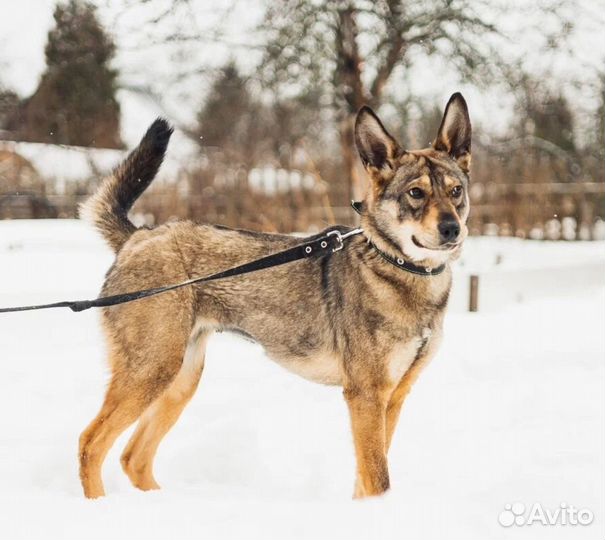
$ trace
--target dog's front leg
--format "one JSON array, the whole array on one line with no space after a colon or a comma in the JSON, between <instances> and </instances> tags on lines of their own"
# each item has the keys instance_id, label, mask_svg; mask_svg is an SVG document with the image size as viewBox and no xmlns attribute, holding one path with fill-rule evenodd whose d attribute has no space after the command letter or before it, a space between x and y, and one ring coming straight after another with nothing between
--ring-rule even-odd
<instances>
[{"instance_id":1,"label":"dog's front leg","mask_svg":"<svg viewBox=\"0 0 605 540\"><path fill-rule=\"evenodd\" d=\"M416 361L404 375L394 390L389 399L386 412L386 452L388 453L399 417L402 405L410 391L412 386L427 362L427 356Z\"/></svg>"},{"instance_id":2,"label":"dog's front leg","mask_svg":"<svg viewBox=\"0 0 605 540\"><path fill-rule=\"evenodd\" d=\"M355 388L345 388L343 393L349 409L357 463L357 475L354 498L379 495L389 489L389 478L386 454L386 440L385 425L387 400L383 393L377 390L363 390Z\"/></svg>"}]
</instances>

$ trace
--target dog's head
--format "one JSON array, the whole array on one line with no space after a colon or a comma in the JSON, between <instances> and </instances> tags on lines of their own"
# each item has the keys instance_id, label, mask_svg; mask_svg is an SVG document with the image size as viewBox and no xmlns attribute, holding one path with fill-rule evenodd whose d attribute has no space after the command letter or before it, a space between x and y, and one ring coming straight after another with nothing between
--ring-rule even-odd
<instances>
[{"instance_id":1,"label":"dog's head","mask_svg":"<svg viewBox=\"0 0 605 540\"><path fill-rule=\"evenodd\" d=\"M371 186L365 199L362 224L374 242L390 251L397 250L412 260L434 266L443 263L456 255L468 233L466 222L469 212L469 201L468 190L471 155L471 126L466 102L460 93L456 93L450 99L446 107L442 121L432 148L414 151L403 150L394 138L388 133L375 113L368 107L364 107L358 112L355 128L355 140L363 164L370 178Z\"/></svg>"}]
</instances>

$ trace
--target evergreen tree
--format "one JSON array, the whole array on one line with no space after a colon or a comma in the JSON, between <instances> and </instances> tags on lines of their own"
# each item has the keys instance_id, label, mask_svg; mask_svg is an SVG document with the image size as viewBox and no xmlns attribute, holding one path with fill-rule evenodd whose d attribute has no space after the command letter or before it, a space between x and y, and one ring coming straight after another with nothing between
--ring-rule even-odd
<instances>
[{"instance_id":1,"label":"evergreen tree","mask_svg":"<svg viewBox=\"0 0 605 540\"><path fill-rule=\"evenodd\" d=\"M572 154L576 154L576 147L574 129L574 115L568 101L562 93L547 88L542 81L523 73L519 79L517 99L518 132L520 136L532 135L549 142L566 152Z\"/></svg>"},{"instance_id":2,"label":"evergreen tree","mask_svg":"<svg viewBox=\"0 0 605 540\"><path fill-rule=\"evenodd\" d=\"M234 62L229 62L218 72L207 97L197 116L197 126L193 134L202 148L214 150L213 160L222 159L233 167L251 167L269 163L286 168L290 167L294 151L301 139L307 139L307 145L317 144L317 153L326 148L321 148L322 134L322 126L319 118L321 111L316 107L307 106L306 98L313 100L313 97L304 96L291 99L276 100L270 104L264 103L250 90L247 78L241 74Z\"/></svg>"},{"instance_id":3,"label":"evergreen tree","mask_svg":"<svg viewBox=\"0 0 605 540\"><path fill-rule=\"evenodd\" d=\"M198 116L199 143L204 147L219 147L226 151L230 147L238 147L245 142L247 127L251 111L252 101L246 85L246 81L240 74L237 68L233 63L228 63L220 72L213 84L209 94Z\"/></svg>"},{"instance_id":4,"label":"evergreen tree","mask_svg":"<svg viewBox=\"0 0 605 540\"><path fill-rule=\"evenodd\" d=\"M0 85L0 130L4 130L8 128L10 119L15 113L19 105L19 97L15 92Z\"/></svg>"},{"instance_id":5,"label":"evergreen tree","mask_svg":"<svg viewBox=\"0 0 605 540\"><path fill-rule=\"evenodd\" d=\"M530 117L535 126L535 135L540 138L547 140L555 144L560 148L570 153L575 153L576 149L574 138L574 118L568 102L562 94L557 95L547 95L542 102L535 104L529 112Z\"/></svg>"},{"instance_id":6,"label":"evergreen tree","mask_svg":"<svg viewBox=\"0 0 605 540\"><path fill-rule=\"evenodd\" d=\"M32 141L112 148L123 147L119 134L120 120L120 108L115 96L117 72L109 66L115 51L115 45L99 23L94 6L81 0L70 0L57 6L54 13L55 27L49 31L45 52L47 68L35 93L22 103L19 112L12 122L21 139Z\"/></svg>"}]
</instances>

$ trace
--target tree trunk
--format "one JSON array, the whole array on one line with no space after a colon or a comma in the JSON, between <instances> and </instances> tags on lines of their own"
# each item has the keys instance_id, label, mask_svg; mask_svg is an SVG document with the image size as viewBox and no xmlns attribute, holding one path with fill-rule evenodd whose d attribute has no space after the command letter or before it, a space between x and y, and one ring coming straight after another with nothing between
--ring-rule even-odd
<instances>
[{"instance_id":1,"label":"tree trunk","mask_svg":"<svg viewBox=\"0 0 605 540\"><path fill-rule=\"evenodd\" d=\"M357 153L355 149L354 138L354 131L355 115L349 114L340 122L340 139L343 171L348 189L346 194L347 198L347 205L352 200L361 200L364 195L364 188L363 179L359 169Z\"/></svg>"},{"instance_id":2,"label":"tree trunk","mask_svg":"<svg viewBox=\"0 0 605 540\"><path fill-rule=\"evenodd\" d=\"M357 155L354 144L354 130L355 116L360 107L366 102L365 90L361 77L361 59L357 42L358 31L356 23L356 11L350 4L349 7L338 12L338 23L336 29L336 42L337 64L335 76L335 84L341 89L344 100L344 105L339 128L344 180L349 188L346 194L348 206L351 200L357 200L363 196L363 190L357 164Z\"/></svg>"}]
</instances>

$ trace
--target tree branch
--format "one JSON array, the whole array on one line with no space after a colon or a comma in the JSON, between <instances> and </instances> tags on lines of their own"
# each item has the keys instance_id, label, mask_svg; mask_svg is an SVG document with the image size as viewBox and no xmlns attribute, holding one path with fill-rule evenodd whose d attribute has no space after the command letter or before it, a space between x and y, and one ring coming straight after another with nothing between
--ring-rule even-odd
<instances>
[{"instance_id":1,"label":"tree branch","mask_svg":"<svg viewBox=\"0 0 605 540\"><path fill-rule=\"evenodd\" d=\"M399 0L387 0L385 3L386 12L383 19L387 25L387 36L389 43L389 47L382 64L378 67L376 75L370 87L370 98L373 105L378 104L382 95L384 88L390 77L393 70L399 62L402 54L405 53L406 45L403 37L403 33L406 26L406 19L403 12L403 3Z\"/></svg>"}]
</instances>

